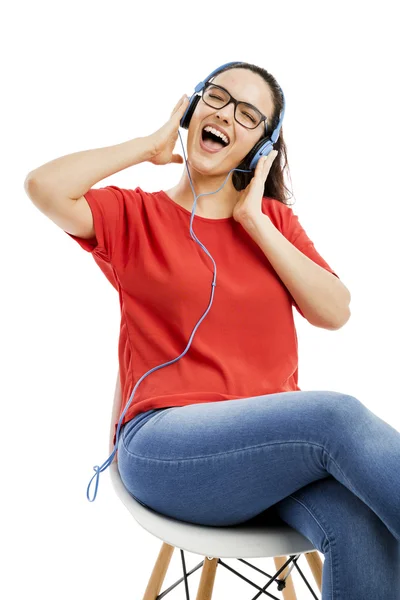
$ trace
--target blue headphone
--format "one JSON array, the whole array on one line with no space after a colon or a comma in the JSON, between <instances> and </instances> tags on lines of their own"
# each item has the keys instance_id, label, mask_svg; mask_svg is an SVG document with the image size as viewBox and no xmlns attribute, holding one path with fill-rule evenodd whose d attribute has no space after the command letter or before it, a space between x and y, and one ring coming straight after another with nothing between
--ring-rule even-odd
<instances>
[{"instance_id":1,"label":"blue headphone","mask_svg":"<svg viewBox=\"0 0 400 600\"><path fill-rule=\"evenodd\" d=\"M285 111L285 98L282 89L279 88L282 94L283 102L283 107L281 111L278 124L271 136L266 136L260 139L251 150L247 156L246 161L246 170L255 170L255 169L260 158L269 154L273 148L274 143L276 142L279 136ZM238 61L226 63L216 69L205 79L197 84L188 106L184 114L181 119L180 124L183 129L188 129L191 118L197 105L201 98L201 95L197 95L202 91L206 83L215 75L226 67L235 64L242 64Z\"/></svg>"},{"instance_id":2,"label":"blue headphone","mask_svg":"<svg viewBox=\"0 0 400 600\"><path fill-rule=\"evenodd\" d=\"M185 159L185 163L194 197L194 201L190 223L190 233L192 237L203 249L213 262L215 267L213 282L211 284L212 290L210 303L206 311L196 325L190 337L187 347L181 355L174 359L151 369L139 378L135 385L129 400L120 416L116 433L116 443L113 451L108 459L100 466L97 465L93 467L95 474L90 481L87 490L86 494L89 501L93 502L96 498L99 481L99 475L103 471L110 465L117 450L122 420L130 405L136 390L142 380L154 371L174 363L185 355L189 348L195 333L200 324L208 313L212 304L214 296L216 284L216 264L213 258L206 248L198 239L193 231L192 226L197 200L199 196L213 194L219 191L225 184L229 176L232 171L251 171L255 169L260 158L269 154L279 136L285 110L285 102L282 89L283 105L278 124L271 136L265 136L255 144L248 154L243 164L248 165L248 169L232 169L228 174L223 184L217 191L196 195L188 167L183 143L178 129L178 131ZM197 85L186 110L180 121L181 127L187 129L194 111L201 97L197 95L204 87L206 82L226 66L240 63L236 61L227 63L215 70L204 80ZM95 493L92 501L89 497L89 491L91 484L94 479L96 479ZM136 499L139 503L145 505L140 500Z\"/></svg>"}]
</instances>

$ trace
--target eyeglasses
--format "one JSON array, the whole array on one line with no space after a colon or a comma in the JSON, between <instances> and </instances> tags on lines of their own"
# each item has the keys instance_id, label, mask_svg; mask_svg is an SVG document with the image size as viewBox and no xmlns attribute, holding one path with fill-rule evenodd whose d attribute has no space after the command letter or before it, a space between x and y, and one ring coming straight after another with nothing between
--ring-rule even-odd
<instances>
[{"instance_id":1,"label":"eyeglasses","mask_svg":"<svg viewBox=\"0 0 400 600\"><path fill-rule=\"evenodd\" d=\"M239 101L232 97L230 93L223 87L207 82L204 87L202 93L202 100L210 107L219 109L224 107L233 101L235 108L234 113L234 117L237 122L248 129L255 129L263 121L265 121L265 127L267 131L267 117L260 112L257 108L250 104L245 102Z\"/></svg>"}]
</instances>

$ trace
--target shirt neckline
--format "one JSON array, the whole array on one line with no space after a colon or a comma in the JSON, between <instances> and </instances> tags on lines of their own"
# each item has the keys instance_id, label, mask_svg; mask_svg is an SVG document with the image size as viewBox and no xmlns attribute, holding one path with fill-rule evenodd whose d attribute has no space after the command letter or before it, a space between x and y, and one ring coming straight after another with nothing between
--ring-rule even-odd
<instances>
[{"instance_id":1,"label":"shirt neckline","mask_svg":"<svg viewBox=\"0 0 400 600\"><path fill-rule=\"evenodd\" d=\"M192 212L188 210L173 200L164 190L160 190L157 194L161 194L163 198L164 198L186 214L191 216ZM234 220L233 216L229 217L213 219L214 218L206 218L200 215L194 214L194 219L198 219L209 223L216 222L226 222Z\"/></svg>"}]
</instances>

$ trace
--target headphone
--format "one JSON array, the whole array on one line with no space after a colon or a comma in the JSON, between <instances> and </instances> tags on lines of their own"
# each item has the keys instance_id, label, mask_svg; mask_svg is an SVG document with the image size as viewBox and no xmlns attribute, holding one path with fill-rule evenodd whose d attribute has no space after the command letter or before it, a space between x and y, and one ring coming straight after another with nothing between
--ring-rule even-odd
<instances>
[{"instance_id":1,"label":"headphone","mask_svg":"<svg viewBox=\"0 0 400 600\"><path fill-rule=\"evenodd\" d=\"M278 124L271 136L266 135L258 141L248 154L243 164L248 165L247 169L233 168L228 174L222 186L215 191L196 195L188 167L183 142L178 128L178 132L182 146L187 172L194 197L194 201L190 223L190 233L192 237L203 249L211 259L215 266L214 277L211 284L212 288L210 303L206 311L196 325L192 332L187 346L183 353L176 358L153 368L139 378L135 385L130 398L119 418L116 434L116 442L113 451L107 460L100 467L97 465L93 467L95 473L89 483L86 494L88 500L92 502L96 499L100 472L106 469L112 462L118 447L121 422L130 405L136 390L138 386L144 378L154 371L172 364L184 356L188 350L197 329L208 313L212 303L215 291L216 283L216 264L213 258L209 252L199 240L193 231L192 226L197 200L200 196L213 194L219 191L225 184L229 176L232 171L251 171L255 169L260 158L269 154L273 148L273 145L278 139L285 111L285 102L282 90L279 88L282 94L283 100L283 107L281 111ZM216 69L204 80L197 84L188 106L180 122L181 128L188 129L191 118L197 105L202 96L196 94L202 91L208 80L228 65L241 64L237 61L227 63ZM96 477L96 482L95 491L93 499L89 499L89 490L92 482ZM135 498L141 504L146 507L139 499Z\"/></svg>"},{"instance_id":2,"label":"headphone","mask_svg":"<svg viewBox=\"0 0 400 600\"><path fill-rule=\"evenodd\" d=\"M250 171L255 170L258 162L262 156L266 156L273 150L273 146L279 136L285 111L285 98L282 90L279 86L283 100L283 107L280 114L278 124L271 136L266 135L261 138L250 151L246 158L246 170ZM184 114L181 119L180 124L183 129L188 129L191 118L202 96L197 94L201 93L207 82L227 66L242 64L238 61L226 63L216 69L209 74L207 78L197 84L188 106ZM237 171L242 169L233 169Z\"/></svg>"}]
</instances>

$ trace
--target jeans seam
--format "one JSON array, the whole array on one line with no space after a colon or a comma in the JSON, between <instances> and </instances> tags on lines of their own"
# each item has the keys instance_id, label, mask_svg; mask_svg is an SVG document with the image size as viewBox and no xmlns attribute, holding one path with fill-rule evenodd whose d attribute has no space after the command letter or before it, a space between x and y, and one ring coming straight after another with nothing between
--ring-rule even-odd
<instances>
[{"instance_id":1,"label":"jeans seam","mask_svg":"<svg viewBox=\"0 0 400 600\"><path fill-rule=\"evenodd\" d=\"M286 442L277 442L261 444L244 448L211 454L186 458L175 458L169 459L149 457L136 454L127 449L126 445L123 443L123 446L127 454L128 454L135 458L159 462L181 462L206 459L221 456L243 452L247 450L256 450L264 447L278 445L298 443L301 444L306 444L310 446L316 446L325 451L325 447L317 443L300 440L293 440ZM124 441L121 436L122 443Z\"/></svg>"},{"instance_id":2,"label":"jeans seam","mask_svg":"<svg viewBox=\"0 0 400 600\"><path fill-rule=\"evenodd\" d=\"M124 442L124 439L121 437L122 442L125 452L132 457L147 460L159 462L183 462L201 460L221 456L243 452L247 450L257 450L264 447L288 444L305 444L308 446L316 446L326 452L346 480L354 491L354 488L340 468L333 457L326 450L323 445L302 440L295 440L284 442L267 443L240 449L194 457L188 458L178 458L168 459L148 457L136 454L128 450Z\"/></svg>"},{"instance_id":3,"label":"jeans seam","mask_svg":"<svg viewBox=\"0 0 400 600\"><path fill-rule=\"evenodd\" d=\"M298 499L291 495L288 497L301 505L302 505L305 510L309 513L323 532L328 543L331 548L336 545L336 541L332 533L332 538L328 535L327 531L320 521L321 517L317 517L317 515L312 511L315 511L315 508L311 508L302 501ZM331 599L335 598L333 582L334 582L333 568L334 556L332 551L331 554L331 559L330 563L331 571Z\"/></svg>"}]
</instances>

